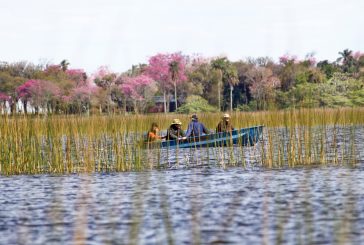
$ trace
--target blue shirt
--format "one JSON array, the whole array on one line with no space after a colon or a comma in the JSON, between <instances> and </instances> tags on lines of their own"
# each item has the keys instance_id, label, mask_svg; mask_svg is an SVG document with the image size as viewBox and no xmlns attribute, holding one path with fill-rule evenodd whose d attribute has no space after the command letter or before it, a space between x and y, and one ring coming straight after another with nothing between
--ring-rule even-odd
<instances>
[{"instance_id":1,"label":"blue shirt","mask_svg":"<svg viewBox=\"0 0 364 245\"><path fill-rule=\"evenodd\" d=\"M201 123L197 121L191 121L188 126L187 132L186 133L186 137L194 137L201 136L203 134L209 134L209 130Z\"/></svg>"}]
</instances>

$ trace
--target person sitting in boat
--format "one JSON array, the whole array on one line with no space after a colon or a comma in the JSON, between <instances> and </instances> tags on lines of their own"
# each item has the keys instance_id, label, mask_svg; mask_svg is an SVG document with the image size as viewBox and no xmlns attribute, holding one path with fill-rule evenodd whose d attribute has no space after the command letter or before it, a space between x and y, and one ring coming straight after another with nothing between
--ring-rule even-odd
<instances>
[{"instance_id":1,"label":"person sitting in boat","mask_svg":"<svg viewBox=\"0 0 364 245\"><path fill-rule=\"evenodd\" d=\"M164 137L159 136L159 127L157 123L153 122L151 126L151 128L147 135L147 141L150 142L156 141L159 140L166 138Z\"/></svg>"},{"instance_id":2,"label":"person sitting in boat","mask_svg":"<svg viewBox=\"0 0 364 245\"><path fill-rule=\"evenodd\" d=\"M193 114L191 117L191 121L188 126L188 127L185 138L192 137L197 137L205 134L209 134L210 133L208 129L202 123L198 121L198 118L196 114Z\"/></svg>"},{"instance_id":3,"label":"person sitting in boat","mask_svg":"<svg viewBox=\"0 0 364 245\"><path fill-rule=\"evenodd\" d=\"M226 114L223 115L222 119L217 126L216 131L217 133L224 132L230 132L235 129L234 128L231 123L230 119L230 115L226 113Z\"/></svg>"},{"instance_id":4,"label":"person sitting in boat","mask_svg":"<svg viewBox=\"0 0 364 245\"><path fill-rule=\"evenodd\" d=\"M182 123L181 122L179 119L174 119L171 124L168 130L167 131L167 137L166 135L167 140L172 140L181 139L185 137L185 133L184 132L181 128Z\"/></svg>"}]
</instances>

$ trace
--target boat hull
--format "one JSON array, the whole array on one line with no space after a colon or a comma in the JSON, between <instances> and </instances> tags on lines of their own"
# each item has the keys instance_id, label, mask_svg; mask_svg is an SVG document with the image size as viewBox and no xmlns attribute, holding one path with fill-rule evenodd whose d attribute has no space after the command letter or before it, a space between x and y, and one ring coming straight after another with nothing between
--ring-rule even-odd
<instances>
[{"instance_id":1,"label":"boat hull","mask_svg":"<svg viewBox=\"0 0 364 245\"><path fill-rule=\"evenodd\" d=\"M213 134L205 135L197 137L192 137L185 140L174 140L164 141L158 142L146 143L149 148L189 148L212 147L217 147L237 145L244 146L253 146L258 142L261 137L263 130L263 126L255 126L253 127L245 128L234 130L230 132L217 133Z\"/></svg>"}]
</instances>

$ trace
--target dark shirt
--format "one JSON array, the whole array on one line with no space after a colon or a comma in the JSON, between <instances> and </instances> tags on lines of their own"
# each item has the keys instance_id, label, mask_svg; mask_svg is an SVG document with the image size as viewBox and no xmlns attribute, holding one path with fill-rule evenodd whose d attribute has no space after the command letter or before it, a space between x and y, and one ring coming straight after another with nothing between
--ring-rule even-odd
<instances>
[{"instance_id":1,"label":"dark shirt","mask_svg":"<svg viewBox=\"0 0 364 245\"><path fill-rule=\"evenodd\" d=\"M169 129L167 131L167 140L171 140L176 139L183 137L185 137L185 135L184 131L180 128L176 127L173 125L171 125Z\"/></svg>"},{"instance_id":2,"label":"dark shirt","mask_svg":"<svg viewBox=\"0 0 364 245\"><path fill-rule=\"evenodd\" d=\"M216 132L229 132L233 130L234 130L234 129L230 122L222 121L220 121L216 129Z\"/></svg>"},{"instance_id":3,"label":"dark shirt","mask_svg":"<svg viewBox=\"0 0 364 245\"><path fill-rule=\"evenodd\" d=\"M201 136L203 134L208 134L210 133L208 129L201 123L197 121L191 121L188 126L188 128L186 133L186 137L194 137Z\"/></svg>"}]
</instances>

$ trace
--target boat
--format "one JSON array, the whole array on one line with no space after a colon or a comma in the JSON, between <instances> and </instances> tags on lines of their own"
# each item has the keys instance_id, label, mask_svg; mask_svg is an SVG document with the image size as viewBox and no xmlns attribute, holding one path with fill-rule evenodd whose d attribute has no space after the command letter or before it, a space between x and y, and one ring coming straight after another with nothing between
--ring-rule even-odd
<instances>
[{"instance_id":1,"label":"boat","mask_svg":"<svg viewBox=\"0 0 364 245\"><path fill-rule=\"evenodd\" d=\"M191 148L212 147L233 146L231 145L246 146L254 146L261 138L264 126L253 126L253 127L237 129L230 132L225 132L209 134L185 139L175 140L170 140L154 142L145 142L147 148L167 148L171 149L176 148Z\"/></svg>"}]
</instances>

